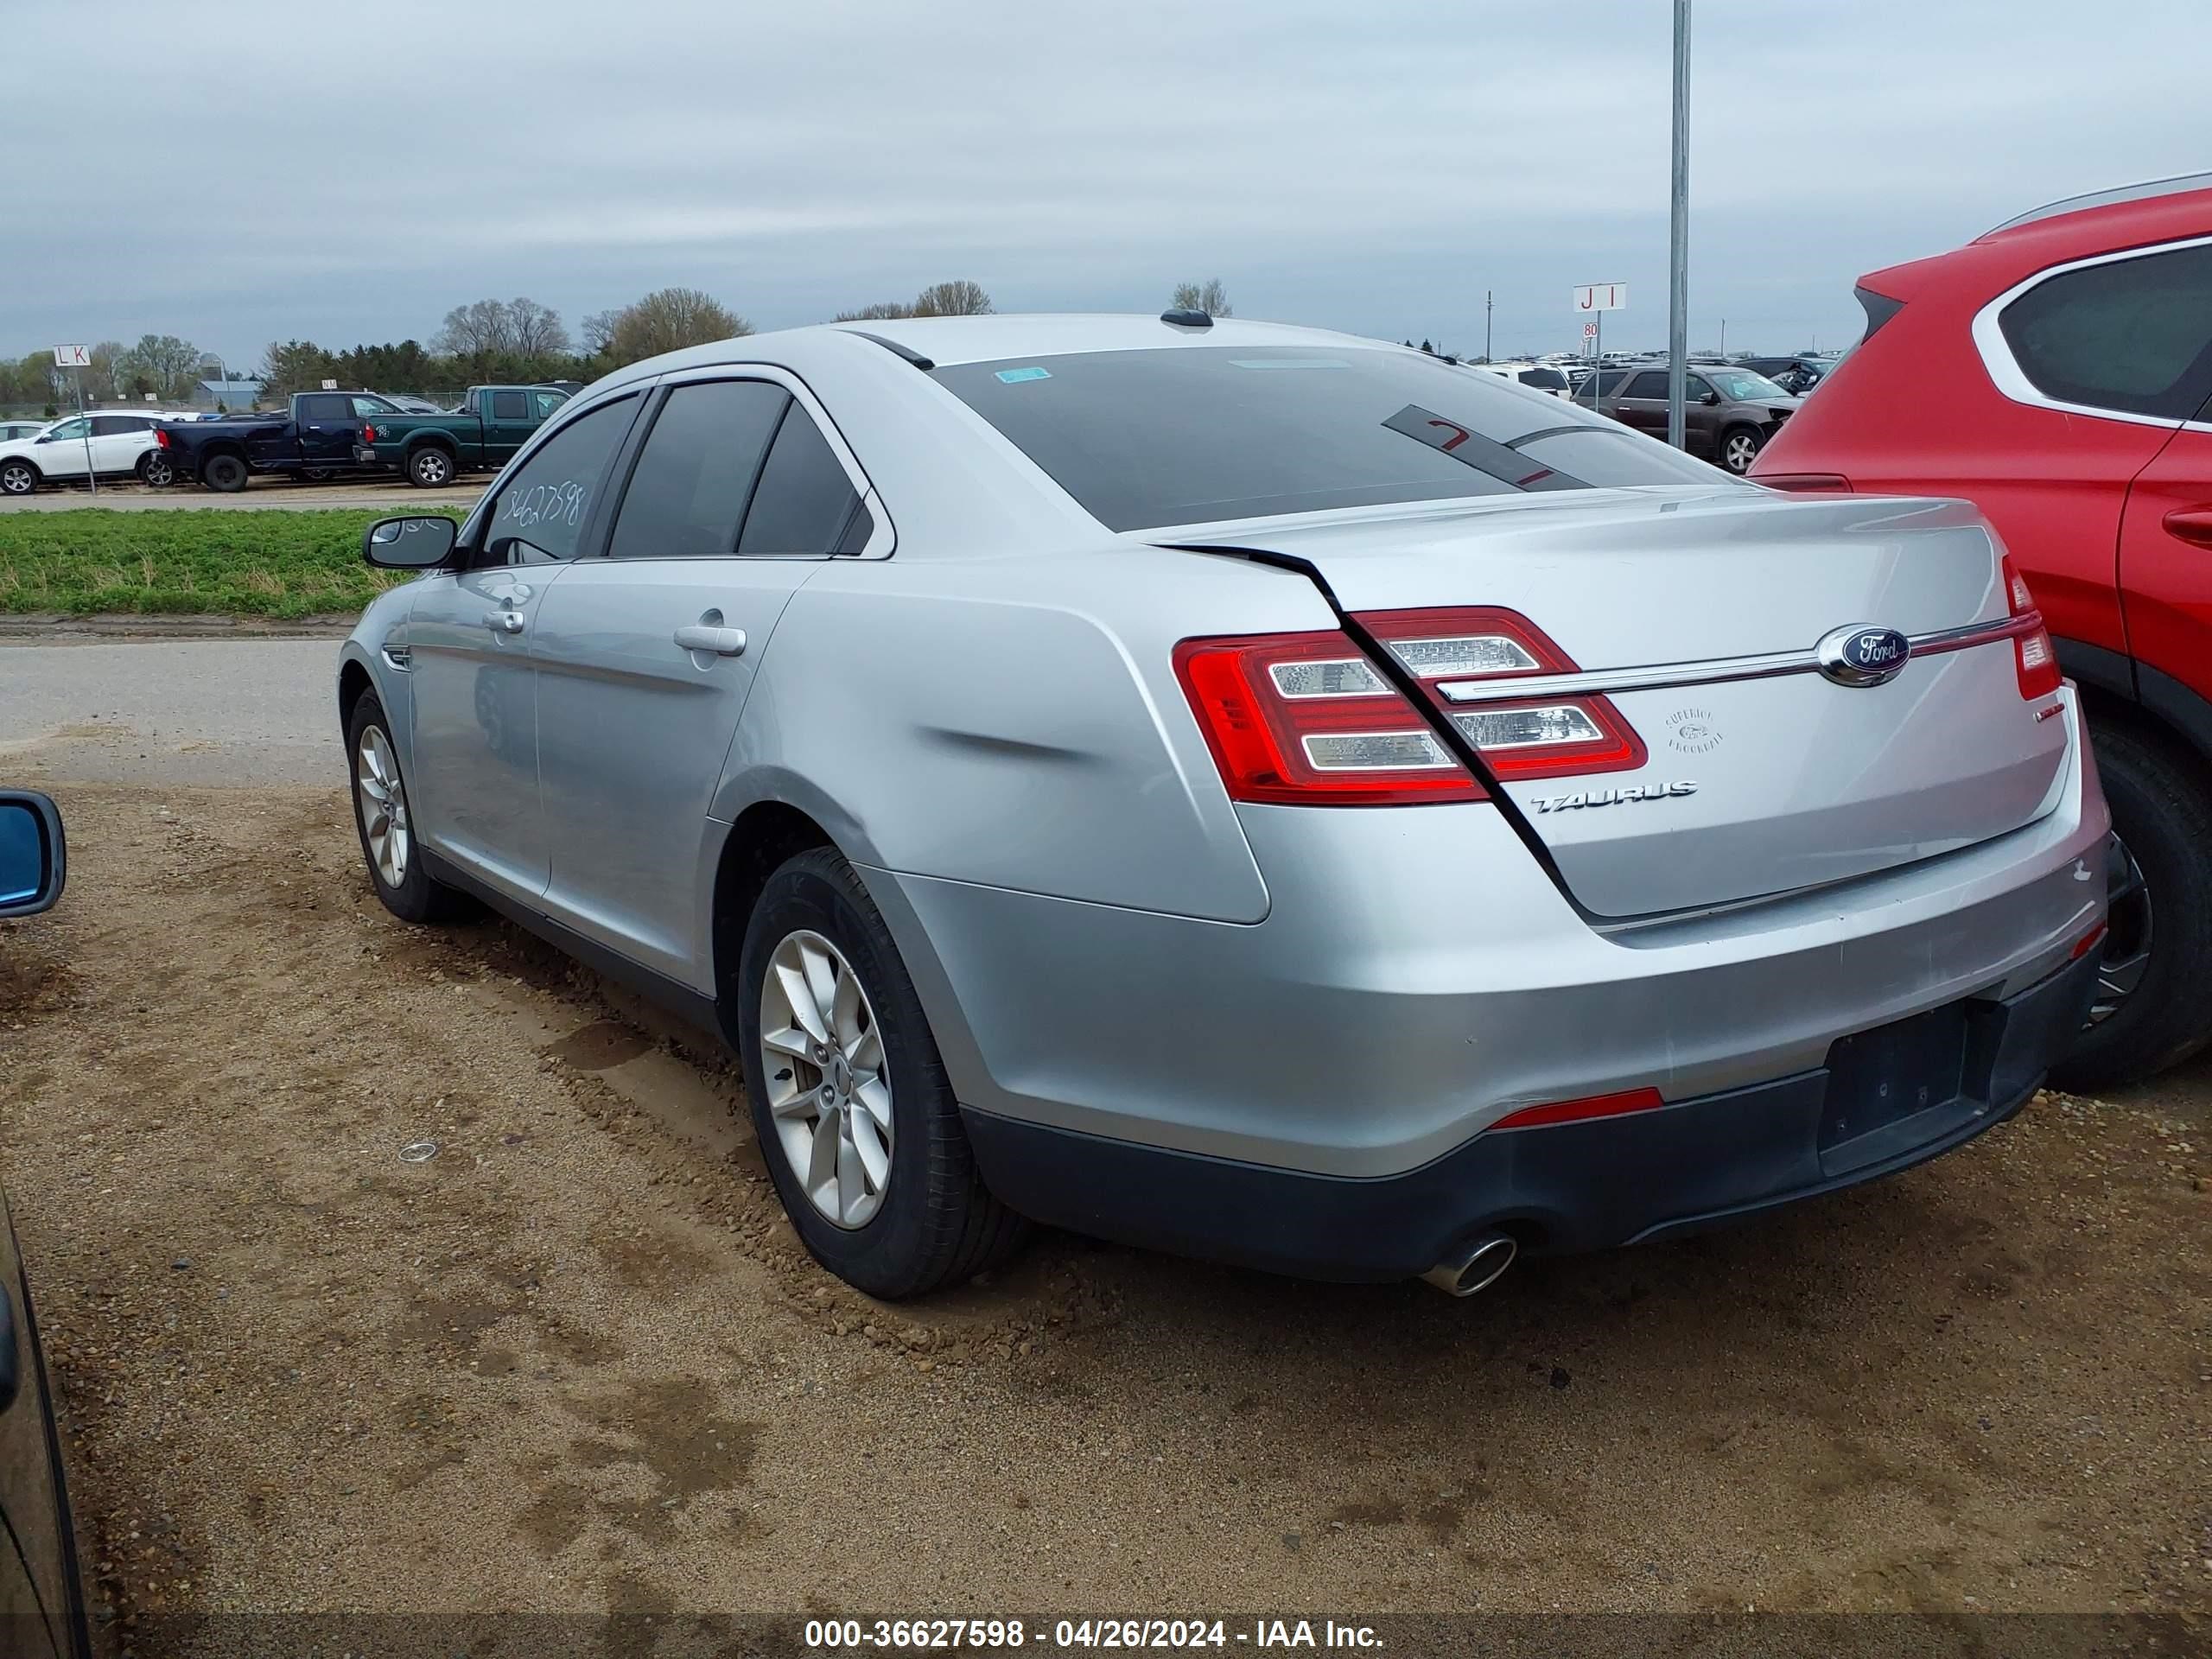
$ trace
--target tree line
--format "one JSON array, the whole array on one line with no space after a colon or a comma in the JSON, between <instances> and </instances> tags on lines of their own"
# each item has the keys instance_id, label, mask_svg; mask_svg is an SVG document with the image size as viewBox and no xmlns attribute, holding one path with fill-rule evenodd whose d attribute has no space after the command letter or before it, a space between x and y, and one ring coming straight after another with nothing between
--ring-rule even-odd
<instances>
[{"instance_id":1,"label":"tree line","mask_svg":"<svg viewBox=\"0 0 2212 1659\"><path fill-rule=\"evenodd\" d=\"M526 297L481 300L454 307L427 344L413 339L335 351L302 339L269 343L257 370L262 403L271 404L331 379L343 386L454 400L470 385L593 379L630 363L679 348L752 334L753 324L709 294L686 287L658 289L626 305L588 315L573 338L558 311ZM0 362L0 406L41 406L49 416L73 404L79 372L87 402L143 401L149 393L162 406L189 403L200 380L219 376L219 362L175 335L145 335L135 346L107 340L90 348L91 367L82 371L57 369L48 351ZM989 294L973 280L959 279L931 283L910 301L881 302L836 315L837 321L984 315L995 309ZM1217 278L1175 286L1171 304L1224 317L1232 315L1226 290Z\"/></svg>"}]
</instances>

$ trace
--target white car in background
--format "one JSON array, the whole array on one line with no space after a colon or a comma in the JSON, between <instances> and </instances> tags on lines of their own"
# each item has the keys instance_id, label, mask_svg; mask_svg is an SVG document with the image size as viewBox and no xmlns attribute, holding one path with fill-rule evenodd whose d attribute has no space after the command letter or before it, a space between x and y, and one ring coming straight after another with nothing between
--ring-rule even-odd
<instances>
[{"instance_id":1,"label":"white car in background","mask_svg":"<svg viewBox=\"0 0 2212 1659\"><path fill-rule=\"evenodd\" d=\"M1566 371L1555 365L1526 361L1485 363L1467 362L1463 365L1563 397L1569 396L1570 382Z\"/></svg>"},{"instance_id":2,"label":"white car in background","mask_svg":"<svg viewBox=\"0 0 2212 1659\"><path fill-rule=\"evenodd\" d=\"M62 419L38 428L34 435L0 442L0 496L26 496L45 485L81 483L92 474L102 478L138 478L149 483L166 483L168 463L156 445L156 429L170 416L160 412L96 411Z\"/></svg>"},{"instance_id":3,"label":"white car in background","mask_svg":"<svg viewBox=\"0 0 2212 1659\"><path fill-rule=\"evenodd\" d=\"M0 421L0 443L33 436L50 423L42 420L14 420Z\"/></svg>"}]
</instances>

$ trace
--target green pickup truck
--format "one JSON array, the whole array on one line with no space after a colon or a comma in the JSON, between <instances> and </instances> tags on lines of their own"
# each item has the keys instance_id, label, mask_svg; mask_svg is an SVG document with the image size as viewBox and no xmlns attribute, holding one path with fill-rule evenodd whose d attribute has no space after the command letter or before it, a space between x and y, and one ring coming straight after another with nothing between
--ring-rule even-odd
<instances>
[{"instance_id":1,"label":"green pickup truck","mask_svg":"<svg viewBox=\"0 0 2212 1659\"><path fill-rule=\"evenodd\" d=\"M356 464L365 469L403 473L416 486L432 489L449 486L462 471L495 471L505 465L544 420L569 397L566 391L553 386L472 386L455 410L441 413L378 415L363 429L352 453Z\"/></svg>"}]
</instances>

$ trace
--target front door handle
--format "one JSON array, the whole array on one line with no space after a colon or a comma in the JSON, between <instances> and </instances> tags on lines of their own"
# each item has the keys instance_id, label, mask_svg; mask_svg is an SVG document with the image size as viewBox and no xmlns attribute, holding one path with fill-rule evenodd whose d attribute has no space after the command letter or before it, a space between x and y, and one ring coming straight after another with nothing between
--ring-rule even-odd
<instances>
[{"instance_id":1,"label":"front door handle","mask_svg":"<svg viewBox=\"0 0 2212 1659\"><path fill-rule=\"evenodd\" d=\"M747 637L743 630L735 627L688 624L674 630L673 641L678 648L693 652L708 652L724 657L736 657L743 652L747 645Z\"/></svg>"},{"instance_id":2,"label":"front door handle","mask_svg":"<svg viewBox=\"0 0 2212 1659\"><path fill-rule=\"evenodd\" d=\"M2199 546L2212 547L2212 505L2172 510L2164 516L2163 524L2165 530L2177 538Z\"/></svg>"},{"instance_id":3,"label":"front door handle","mask_svg":"<svg viewBox=\"0 0 2212 1659\"><path fill-rule=\"evenodd\" d=\"M494 632L508 634L519 634L525 628L525 619L522 613L517 611L495 609L486 613L483 618L484 625Z\"/></svg>"}]
</instances>

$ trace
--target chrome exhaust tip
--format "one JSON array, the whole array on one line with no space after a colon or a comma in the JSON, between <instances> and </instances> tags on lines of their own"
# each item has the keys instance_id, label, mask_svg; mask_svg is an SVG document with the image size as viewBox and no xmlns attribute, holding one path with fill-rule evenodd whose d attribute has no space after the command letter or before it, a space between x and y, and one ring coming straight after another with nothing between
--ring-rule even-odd
<instances>
[{"instance_id":1,"label":"chrome exhaust tip","mask_svg":"<svg viewBox=\"0 0 2212 1659\"><path fill-rule=\"evenodd\" d=\"M1494 1231L1460 1249L1421 1275L1423 1280L1457 1299L1471 1296L1492 1285L1515 1261L1518 1246L1512 1236Z\"/></svg>"}]
</instances>

